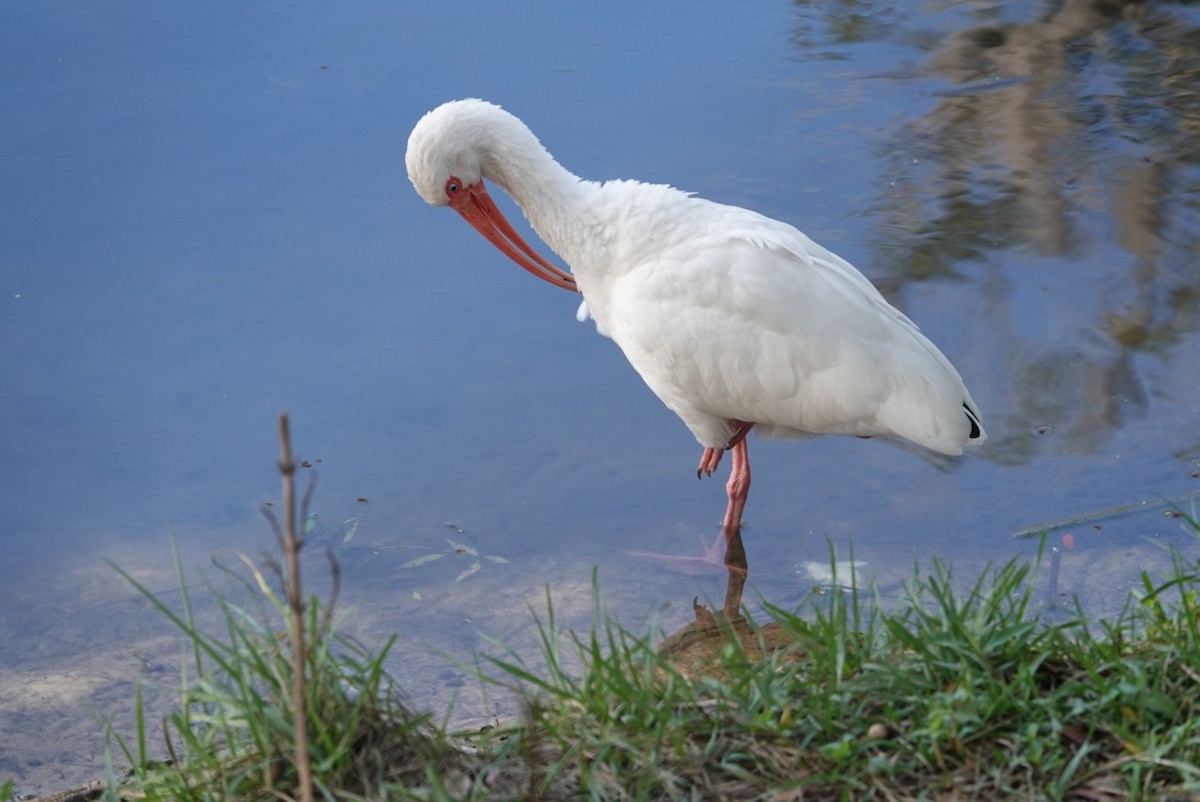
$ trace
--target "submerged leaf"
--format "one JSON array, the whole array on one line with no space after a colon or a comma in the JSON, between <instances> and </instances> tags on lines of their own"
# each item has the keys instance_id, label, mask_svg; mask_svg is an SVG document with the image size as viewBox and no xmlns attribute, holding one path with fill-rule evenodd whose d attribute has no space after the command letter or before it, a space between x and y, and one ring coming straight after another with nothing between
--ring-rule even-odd
<instances>
[{"instance_id":1,"label":"submerged leaf","mask_svg":"<svg viewBox=\"0 0 1200 802\"><path fill-rule=\"evenodd\" d=\"M481 569L481 564L479 560L476 560L466 569L457 576L455 582L460 581L468 577L477 572Z\"/></svg>"},{"instance_id":2,"label":"submerged leaf","mask_svg":"<svg viewBox=\"0 0 1200 802\"><path fill-rule=\"evenodd\" d=\"M422 556L409 561L401 565L400 568L409 568L416 567L428 563L446 556L446 552L438 552L425 555Z\"/></svg>"}]
</instances>

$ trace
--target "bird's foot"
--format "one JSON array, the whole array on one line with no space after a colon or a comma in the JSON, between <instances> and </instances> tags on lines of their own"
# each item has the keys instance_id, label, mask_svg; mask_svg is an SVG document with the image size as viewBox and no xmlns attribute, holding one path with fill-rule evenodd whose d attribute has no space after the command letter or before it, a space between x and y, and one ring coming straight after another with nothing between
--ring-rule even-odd
<instances>
[{"instance_id":1,"label":"bird's foot","mask_svg":"<svg viewBox=\"0 0 1200 802\"><path fill-rule=\"evenodd\" d=\"M751 422L746 422L735 420L729 421L735 428L732 435L723 447L705 447L697 471L697 477L710 476L714 473L719 465L724 451L733 449L742 444L749 432L755 424Z\"/></svg>"},{"instance_id":2,"label":"bird's foot","mask_svg":"<svg viewBox=\"0 0 1200 802\"><path fill-rule=\"evenodd\" d=\"M724 452L723 448L706 447L703 452L697 471L697 479L702 478L704 476L711 476L716 470Z\"/></svg>"}]
</instances>

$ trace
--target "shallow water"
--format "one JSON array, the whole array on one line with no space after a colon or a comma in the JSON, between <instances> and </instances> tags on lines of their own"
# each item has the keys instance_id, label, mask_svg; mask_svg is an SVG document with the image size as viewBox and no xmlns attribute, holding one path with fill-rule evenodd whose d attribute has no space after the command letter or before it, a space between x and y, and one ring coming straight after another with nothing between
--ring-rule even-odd
<instances>
[{"instance_id":1,"label":"shallow water","mask_svg":"<svg viewBox=\"0 0 1200 802\"><path fill-rule=\"evenodd\" d=\"M1036 553L1039 541L1013 533L1064 519L1076 546L1061 556L1058 592L1096 615L1115 615L1143 571L1166 572L1170 545L1196 553L1162 498L1187 506L1200 490L1200 95L1200 11L1195 6L1070 3L925 4L911 14L868 2L725 4L687 2L575 10L363 3L347 10L265 3L197 11L132 3L11 6L0 13L3 213L0 223L0 455L5 557L0 602L0 774L24 792L51 792L94 776L102 765L103 731L91 714L126 716L138 667L161 682L152 704L169 705L179 642L102 560L108 557L166 594L174 587L167 536L174 532L190 571L208 570L209 554L267 550L273 540L256 507L278 495L274 414L291 411L296 448L320 476L314 507L343 564L353 632L368 642L399 632L395 670L418 705L440 707L458 692L457 721L518 715L506 700L482 698L437 651L466 659L491 636L528 652L534 643L528 608L543 609L547 587L563 623L587 625L594 565L608 608L633 627L652 615L668 630L687 619L693 595L720 599L719 577L685 577L624 552L695 553L718 532L724 481L693 478L699 447L605 340L573 319L577 299L526 276L448 211L427 208L406 182L402 154L409 129L423 112L452 97L484 96L520 115L563 163L582 177L657 180L792 222L857 265L955 361L983 411L991 442L959 461L853 439L753 443L755 480L744 528L754 597L794 605L817 583L805 564L853 556L891 594L919 562L943 556L970 582L985 564ZM446 537L503 558L458 581L471 555L456 554L404 569L417 556L450 549ZM340 545L339 526L358 519L353 540Z\"/></svg>"}]
</instances>

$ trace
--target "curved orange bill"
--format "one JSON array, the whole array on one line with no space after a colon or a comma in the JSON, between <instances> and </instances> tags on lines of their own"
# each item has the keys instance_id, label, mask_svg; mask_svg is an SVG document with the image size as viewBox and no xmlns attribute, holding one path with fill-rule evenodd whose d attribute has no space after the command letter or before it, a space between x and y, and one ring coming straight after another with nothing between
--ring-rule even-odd
<instances>
[{"instance_id":1,"label":"curved orange bill","mask_svg":"<svg viewBox=\"0 0 1200 802\"><path fill-rule=\"evenodd\" d=\"M578 291L573 276L544 259L526 242L504 217L489 195L481 179L475 184L466 187L464 192L450 205L458 212L481 234L516 263L534 275L554 285L570 291Z\"/></svg>"}]
</instances>

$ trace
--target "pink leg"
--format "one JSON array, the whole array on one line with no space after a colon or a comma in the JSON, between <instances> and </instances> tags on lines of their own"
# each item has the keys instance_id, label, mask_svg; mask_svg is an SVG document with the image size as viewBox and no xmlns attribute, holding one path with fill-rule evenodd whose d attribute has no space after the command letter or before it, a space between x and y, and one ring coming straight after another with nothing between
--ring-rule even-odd
<instances>
[{"instance_id":1,"label":"pink leg","mask_svg":"<svg viewBox=\"0 0 1200 802\"><path fill-rule=\"evenodd\" d=\"M748 457L748 450L743 434L742 439L730 449L732 462L730 477L727 484L728 506L723 525L723 530L727 538L740 530L741 518L748 496L751 478Z\"/></svg>"},{"instance_id":2,"label":"pink leg","mask_svg":"<svg viewBox=\"0 0 1200 802\"><path fill-rule=\"evenodd\" d=\"M671 555L637 551L626 552L633 556L659 562L680 573L692 574L709 573L711 569L723 566L729 573L732 589L735 577L740 577L743 582L746 574L746 559L740 536L741 517L747 500L750 481L748 448L744 438L754 424L735 421L737 429L725 448L705 448L697 473L698 477L714 472L725 450L731 450L731 473L727 486L728 504L721 533L711 546L705 545L704 557ZM735 614L740 594L739 584L732 607ZM721 550L722 538L726 548Z\"/></svg>"}]
</instances>

